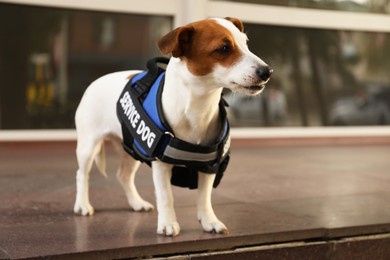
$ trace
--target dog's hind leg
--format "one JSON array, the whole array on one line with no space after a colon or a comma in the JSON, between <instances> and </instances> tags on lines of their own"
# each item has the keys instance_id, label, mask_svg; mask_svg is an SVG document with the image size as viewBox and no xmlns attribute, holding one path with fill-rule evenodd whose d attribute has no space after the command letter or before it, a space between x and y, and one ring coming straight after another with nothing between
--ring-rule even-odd
<instances>
[{"instance_id":1,"label":"dog's hind leg","mask_svg":"<svg viewBox=\"0 0 390 260\"><path fill-rule=\"evenodd\" d=\"M77 179L76 186L77 188L76 199L74 207L74 212L81 215L85 216L94 214L94 210L90 203L89 196L89 179L90 171L92 167L93 161L95 157L100 151L103 145L103 140L96 141L91 138L86 139L78 140L76 152L79 168L77 172L76 181Z\"/></svg>"},{"instance_id":2,"label":"dog's hind leg","mask_svg":"<svg viewBox=\"0 0 390 260\"><path fill-rule=\"evenodd\" d=\"M117 178L119 182L124 190L126 194L127 199L130 206L134 211L149 211L154 209L154 206L150 203L144 200L139 194L135 185L135 177L138 169L140 165L140 162L134 159L126 153L120 143L120 140L112 139L112 143L120 155L121 160L119 168L117 174Z\"/></svg>"},{"instance_id":3,"label":"dog's hind leg","mask_svg":"<svg viewBox=\"0 0 390 260\"><path fill-rule=\"evenodd\" d=\"M198 173L198 198L197 203L198 219L201 224L205 232L211 232L223 234L229 233L226 227L216 216L212 207L211 198L212 190L215 177L215 174L210 174Z\"/></svg>"}]
</instances>

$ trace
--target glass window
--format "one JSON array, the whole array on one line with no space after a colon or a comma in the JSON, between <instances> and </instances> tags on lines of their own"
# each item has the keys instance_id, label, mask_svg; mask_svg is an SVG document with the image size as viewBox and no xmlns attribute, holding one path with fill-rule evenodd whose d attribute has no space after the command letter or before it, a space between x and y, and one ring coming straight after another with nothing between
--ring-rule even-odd
<instances>
[{"instance_id":1,"label":"glass window","mask_svg":"<svg viewBox=\"0 0 390 260\"><path fill-rule=\"evenodd\" d=\"M390 2L387 0L324 0L213 0L216 1L226 1L239 2L270 5L283 6L297 7L318 9L335 10L358 12L386 13L390 13Z\"/></svg>"},{"instance_id":2,"label":"glass window","mask_svg":"<svg viewBox=\"0 0 390 260\"><path fill-rule=\"evenodd\" d=\"M263 94L256 97L247 97L233 92L227 96L230 107L230 116L233 125L240 126L254 125L273 126L298 126L390 125L390 33L375 33L295 28L246 24L246 29L249 39L249 46L251 50L274 68L274 73Z\"/></svg>"},{"instance_id":3,"label":"glass window","mask_svg":"<svg viewBox=\"0 0 390 260\"><path fill-rule=\"evenodd\" d=\"M0 4L0 76L1 80L0 89L0 129L16 129L73 128L75 110L85 89L93 80L107 73L123 70L145 68L145 64L148 59L159 54L155 41L172 28L172 17L134 15L36 7L7 4Z\"/></svg>"}]
</instances>

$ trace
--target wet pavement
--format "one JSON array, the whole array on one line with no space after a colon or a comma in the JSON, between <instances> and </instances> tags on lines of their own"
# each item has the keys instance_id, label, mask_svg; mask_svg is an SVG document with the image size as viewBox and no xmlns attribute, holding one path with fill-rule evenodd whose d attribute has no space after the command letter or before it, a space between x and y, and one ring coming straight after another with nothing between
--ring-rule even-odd
<instances>
[{"instance_id":1,"label":"wet pavement","mask_svg":"<svg viewBox=\"0 0 390 260\"><path fill-rule=\"evenodd\" d=\"M157 211L139 213L129 210L125 196L115 176L118 159L112 149L107 149L108 171L107 179L93 169L90 182L90 198L96 214L91 217L75 216L72 211L75 197L75 174L77 167L74 153L75 143L0 143L0 259L45 257L65 259L110 259L183 255L198 259L212 258L216 259L253 258L276 259L291 256L285 259L300 259L304 255L309 259L356 259L364 253L379 259L390 257L390 145L323 145L245 145L233 143L231 163L220 186L213 193L214 208L218 217L226 224L230 233L226 235L209 234L202 231L196 217L196 191L174 187L175 204L178 220L181 226L181 235L173 238L156 235ZM136 180L139 193L147 200L155 204L151 173L148 167L142 166Z\"/></svg>"}]
</instances>

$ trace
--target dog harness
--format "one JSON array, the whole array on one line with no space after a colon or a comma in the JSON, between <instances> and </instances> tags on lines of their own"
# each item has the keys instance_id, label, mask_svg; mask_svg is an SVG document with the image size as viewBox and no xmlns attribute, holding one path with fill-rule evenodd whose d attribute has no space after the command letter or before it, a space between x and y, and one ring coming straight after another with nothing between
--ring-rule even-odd
<instances>
[{"instance_id":1,"label":"dog harness","mask_svg":"<svg viewBox=\"0 0 390 260\"><path fill-rule=\"evenodd\" d=\"M126 85L117 102L117 116L121 124L123 137L123 146L126 152L130 154L133 158L146 163L150 166L152 161L159 160L173 165L171 181L172 185L194 189L198 188L198 172L217 175L213 184L214 188L218 186L229 162L230 144L229 124L227 119L225 107L226 103L222 96L219 103L220 117L222 128L216 140L211 144L206 146L193 144L177 138L167 123L164 116L161 99L164 85L165 69L160 64L164 66L168 63L169 59L160 57L148 61L147 65L148 71L142 72L134 76Z\"/></svg>"}]
</instances>

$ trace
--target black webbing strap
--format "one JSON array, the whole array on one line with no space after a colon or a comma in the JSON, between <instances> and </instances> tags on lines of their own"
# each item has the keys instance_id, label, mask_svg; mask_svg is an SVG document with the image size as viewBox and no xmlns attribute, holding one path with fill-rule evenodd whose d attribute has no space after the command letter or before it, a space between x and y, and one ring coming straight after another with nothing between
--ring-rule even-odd
<instances>
[{"instance_id":1,"label":"black webbing strap","mask_svg":"<svg viewBox=\"0 0 390 260\"><path fill-rule=\"evenodd\" d=\"M171 139L163 155L160 160L174 165L172 172L171 183L176 186L189 188L190 189L196 189L198 186L198 172L212 174L216 174L216 175L213 185L214 189L218 186L228 165L230 158L230 128L227 119L226 111L225 107L227 104L221 96L220 108L222 127L221 133L214 144L206 146L195 145L176 138ZM179 160L183 155L179 153L179 157L172 158L167 155L167 151L170 147L174 147L180 152L186 154L186 152L192 153L193 159ZM214 158L208 161L207 158ZM200 160L204 157L204 161Z\"/></svg>"},{"instance_id":2,"label":"black webbing strap","mask_svg":"<svg viewBox=\"0 0 390 260\"><path fill-rule=\"evenodd\" d=\"M137 88L134 89L138 94L140 98L141 103L149 91L151 87L155 81L159 76L159 75L165 71L165 68L169 61L169 59L164 57L157 57L148 61L147 64L148 73L142 78L135 82L133 83L137 85ZM161 67L157 64L161 64L165 67Z\"/></svg>"}]
</instances>

